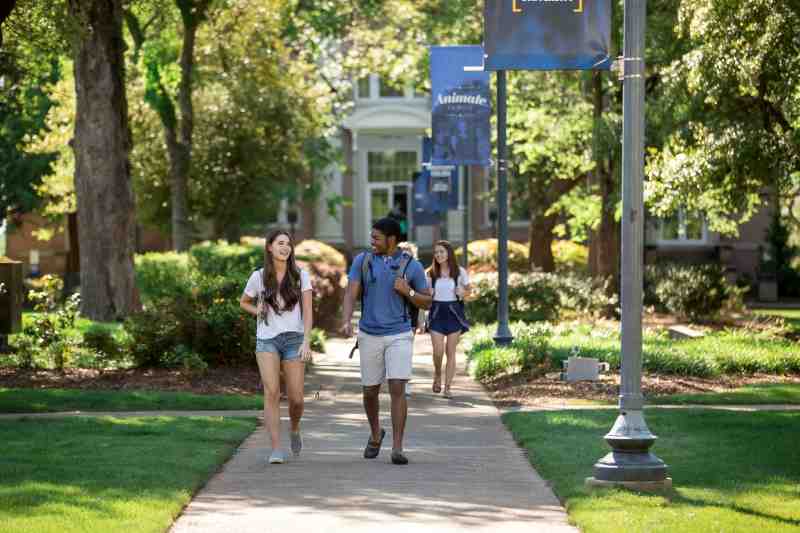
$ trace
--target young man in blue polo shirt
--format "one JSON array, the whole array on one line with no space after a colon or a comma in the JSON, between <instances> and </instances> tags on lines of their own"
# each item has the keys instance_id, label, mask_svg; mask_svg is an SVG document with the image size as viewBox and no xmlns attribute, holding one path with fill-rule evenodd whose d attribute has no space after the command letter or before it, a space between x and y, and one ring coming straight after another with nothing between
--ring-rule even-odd
<instances>
[{"instance_id":1,"label":"young man in blue polo shirt","mask_svg":"<svg viewBox=\"0 0 800 533\"><path fill-rule=\"evenodd\" d=\"M362 306L358 337L364 406L372 433L364 452L364 458L377 458L386 431L380 427L379 408L379 393L382 382L387 379L390 391L393 440L391 459L394 464L407 464L408 460L403 452L403 437L407 415L407 403L405 395L405 385L410 378L412 366L413 338L408 301L418 308L429 309L432 299L423 267L419 262L397 248L402 230L397 221L390 218L383 218L374 223L371 232L371 252L359 254L354 260L349 273L349 282L344 301L344 322L342 330L347 337L352 335L352 316L355 299L361 298Z\"/></svg>"}]
</instances>

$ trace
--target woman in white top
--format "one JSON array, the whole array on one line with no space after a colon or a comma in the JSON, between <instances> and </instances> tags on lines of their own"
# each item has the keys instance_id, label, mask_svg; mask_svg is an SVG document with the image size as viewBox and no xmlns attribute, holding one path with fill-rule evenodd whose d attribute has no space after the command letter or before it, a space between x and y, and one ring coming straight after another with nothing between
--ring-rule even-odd
<instances>
[{"instance_id":1,"label":"woman in white top","mask_svg":"<svg viewBox=\"0 0 800 533\"><path fill-rule=\"evenodd\" d=\"M264 254L264 267L251 274L240 300L241 309L257 317L256 357L264 390L264 418L270 434L272 449L269 464L283 464L287 459L287 454L280 448L280 374L282 368L285 375L291 425L290 432L291 448L295 456L299 455L302 445L300 422L304 409L304 378L305 362L311 357L310 342L313 319L312 312L312 288L309 274L304 270L299 269L295 263L294 250L289 233L284 230L275 230L269 234L266 240Z\"/></svg>"},{"instance_id":2,"label":"woman in white top","mask_svg":"<svg viewBox=\"0 0 800 533\"><path fill-rule=\"evenodd\" d=\"M434 261L428 272L429 282L434 291L432 307L429 312L428 327L432 339L435 374L433 384L433 393L441 392L441 371L443 355L447 355L445 375L444 397L452 398L451 387L456 371L456 351L461 334L469 329L464 310L464 299L469 296L470 290L468 274L466 270L458 266L452 245L448 241L442 240L437 242L434 248Z\"/></svg>"}]
</instances>

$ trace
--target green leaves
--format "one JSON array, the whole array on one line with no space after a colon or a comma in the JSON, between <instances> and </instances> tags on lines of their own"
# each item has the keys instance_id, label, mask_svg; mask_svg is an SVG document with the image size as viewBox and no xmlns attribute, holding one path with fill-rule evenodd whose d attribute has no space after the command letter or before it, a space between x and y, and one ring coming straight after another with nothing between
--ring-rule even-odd
<instances>
[{"instance_id":1,"label":"green leaves","mask_svg":"<svg viewBox=\"0 0 800 533\"><path fill-rule=\"evenodd\" d=\"M793 188L793 177L800 169L800 136L796 133L800 123L800 41L796 29L800 23L800 14L788 4L763 0L685 1L680 2L676 34L688 44L669 66L660 67L658 75L662 83L651 117L662 127L663 141L652 139L658 145L648 165L648 201L656 213L664 214L682 204L705 211L712 229L734 235L739 223L749 219L761 202L758 194L766 187L771 187L786 199L795 198L800 190Z\"/></svg>"}]
</instances>

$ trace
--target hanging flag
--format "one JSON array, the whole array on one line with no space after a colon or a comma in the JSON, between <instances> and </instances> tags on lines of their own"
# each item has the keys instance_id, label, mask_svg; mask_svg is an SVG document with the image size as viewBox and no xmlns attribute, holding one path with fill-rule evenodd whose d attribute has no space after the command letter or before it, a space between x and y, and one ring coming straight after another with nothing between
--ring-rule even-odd
<instances>
[{"instance_id":1,"label":"hanging flag","mask_svg":"<svg viewBox=\"0 0 800 533\"><path fill-rule=\"evenodd\" d=\"M437 165L489 165L491 151L490 130L491 100L490 96L489 73L481 70L465 70L465 67L480 67L483 62L483 48L479 46L432 46L430 62L432 105L432 131L433 143L432 164Z\"/></svg>"},{"instance_id":2,"label":"hanging flag","mask_svg":"<svg viewBox=\"0 0 800 533\"><path fill-rule=\"evenodd\" d=\"M485 0L484 23L485 70L570 70L609 69L612 62L610 54L611 18L611 0Z\"/></svg>"}]
</instances>

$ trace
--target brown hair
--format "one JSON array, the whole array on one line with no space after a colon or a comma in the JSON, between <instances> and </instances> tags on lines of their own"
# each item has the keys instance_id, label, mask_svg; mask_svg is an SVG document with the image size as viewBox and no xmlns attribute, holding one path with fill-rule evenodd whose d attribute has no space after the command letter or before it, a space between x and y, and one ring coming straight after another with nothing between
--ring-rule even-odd
<instances>
[{"instance_id":1,"label":"brown hair","mask_svg":"<svg viewBox=\"0 0 800 533\"><path fill-rule=\"evenodd\" d=\"M262 278L264 290L262 296L264 304L261 319L267 323L268 307L272 308L276 315L280 315L282 311L291 311L301 298L300 277L300 272L295 262L294 247L290 234L286 230L278 229L269 233L266 239L264 251L264 265L262 273ZM281 235L287 236L292 250L287 261L287 268L279 287L277 281L272 254L268 248Z\"/></svg>"},{"instance_id":2,"label":"brown hair","mask_svg":"<svg viewBox=\"0 0 800 533\"><path fill-rule=\"evenodd\" d=\"M443 247L447 252L448 258L447 260L450 277L457 282L460 272L458 264L456 260L454 248L450 242L446 240L438 240L434 246L434 253L436 247L439 246ZM431 289L435 290L435 284L439 277L441 277L440 266L434 255L431 267L428 270L428 274L431 279Z\"/></svg>"}]
</instances>

